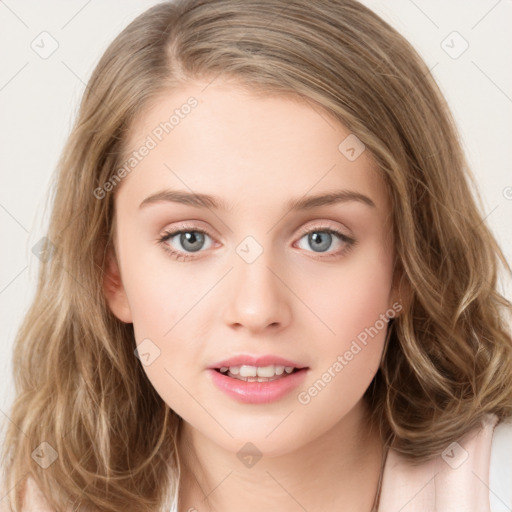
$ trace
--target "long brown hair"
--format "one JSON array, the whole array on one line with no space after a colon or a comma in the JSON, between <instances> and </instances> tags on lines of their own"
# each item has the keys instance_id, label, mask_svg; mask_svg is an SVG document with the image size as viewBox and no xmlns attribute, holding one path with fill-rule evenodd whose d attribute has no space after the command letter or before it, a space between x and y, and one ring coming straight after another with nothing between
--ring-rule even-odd
<instances>
[{"instance_id":1,"label":"long brown hair","mask_svg":"<svg viewBox=\"0 0 512 512\"><path fill-rule=\"evenodd\" d=\"M176 495L180 469L176 444L181 418L167 406L152 387L134 353L135 343L132 325L122 323L109 311L102 288L107 254L112 242L114 192L95 194L121 167L126 158L126 136L140 114L155 100L189 80L228 77L257 93L297 95L344 124L365 144L383 174L391 200L398 280L402 289L403 313L393 321L380 368L365 395L381 434L402 456L421 463L479 424L489 411L503 418L512 414L512 340L506 325L512 306L497 290L499 263L511 272L481 214L481 208L449 109L426 65L403 37L368 8L353 0L186 0L159 4L144 12L119 34L100 59L85 90L76 121L60 159L48 234L48 257L41 262L37 293L15 339L14 370L16 393L3 450L3 462L15 512L21 510L19 492L30 475L57 511L71 505L111 511L161 511L171 495ZM34 449L45 456L58 456L45 468L35 462Z\"/></svg>"}]
</instances>

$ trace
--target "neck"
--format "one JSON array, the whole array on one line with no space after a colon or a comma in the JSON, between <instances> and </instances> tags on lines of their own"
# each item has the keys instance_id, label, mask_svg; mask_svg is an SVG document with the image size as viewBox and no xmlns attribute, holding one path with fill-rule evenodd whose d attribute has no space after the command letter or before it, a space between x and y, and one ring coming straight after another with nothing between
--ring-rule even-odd
<instances>
[{"instance_id":1,"label":"neck","mask_svg":"<svg viewBox=\"0 0 512 512\"><path fill-rule=\"evenodd\" d=\"M274 457L263 457L251 467L245 467L233 452L222 449L184 421L179 440L179 453L182 466L179 500L179 512L191 510L215 512L232 512L242 510L249 512L260 512L264 508L286 512L302 510L314 511L341 510L345 512L371 512L374 503L380 477L383 453L383 444L376 429L372 429L367 417L365 404L361 401L341 420L332 428L316 438L311 443L298 447L295 451Z\"/></svg>"}]
</instances>

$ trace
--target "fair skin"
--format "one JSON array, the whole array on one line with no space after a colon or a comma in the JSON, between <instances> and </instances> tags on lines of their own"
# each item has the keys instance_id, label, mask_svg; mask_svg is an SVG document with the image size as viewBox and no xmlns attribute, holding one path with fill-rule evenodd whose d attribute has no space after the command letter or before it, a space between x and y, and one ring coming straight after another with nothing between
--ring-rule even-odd
<instances>
[{"instance_id":1,"label":"fair skin","mask_svg":"<svg viewBox=\"0 0 512 512\"><path fill-rule=\"evenodd\" d=\"M367 150L351 162L337 147L351 132L309 103L284 96L254 96L235 84L218 79L205 89L207 82L190 84L160 99L136 121L128 144L132 151L139 148L150 132L193 95L199 103L137 166L116 189L115 211L117 226L115 239L118 261L111 264L106 295L112 311L120 320L133 324L137 344L148 338L161 352L144 370L161 398L184 419L178 447L185 466L180 484L180 511L243 511L279 510L284 512L341 510L370 512L377 488L383 444L365 418L366 407L362 397L379 367L387 329L383 327L307 405L298 401L298 393L311 387L350 347L353 340L397 301L393 286L393 247L389 220L390 206L383 182ZM239 354L272 354L298 361L309 370L302 386L271 404L241 404L212 385L207 368L215 362ZM210 194L228 205L228 209L205 208L162 200L138 207L145 198L164 189ZM353 199L297 211L286 208L287 201L344 189L367 196L375 206ZM200 250L193 252L178 235L159 244L157 240L167 232L178 231L184 222L188 232L199 228L208 231ZM264 252L249 264L236 251L246 236L252 236ZM257 447L263 457L249 468L236 455L249 441ZM326 239L326 227L357 241L354 245L335 235L317 250L306 233L314 232ZM176 260L163 249L165 245L183 255Z\"/></svg>"}]
</instances>

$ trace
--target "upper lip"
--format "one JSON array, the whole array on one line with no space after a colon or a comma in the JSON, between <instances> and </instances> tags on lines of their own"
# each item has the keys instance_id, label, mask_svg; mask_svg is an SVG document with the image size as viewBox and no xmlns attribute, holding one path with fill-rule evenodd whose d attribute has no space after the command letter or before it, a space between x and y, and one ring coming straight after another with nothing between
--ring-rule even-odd
<instances>
[{"instance_id":1,"label":"upper lip","mask_svg":"<svg viewBox=\"0 0 512 512\"><path fill-rule=\"evenodd\" d=\"M274 355L266 355L256 356L245 354L240 354L220 361L209 367L212 369L218 369L222 367L229 367L246 365L260 367L275 365L279 365L287 367L293 367L299 369L306 368L306 367L296 362Z\"/></svg>"}]
</instances>

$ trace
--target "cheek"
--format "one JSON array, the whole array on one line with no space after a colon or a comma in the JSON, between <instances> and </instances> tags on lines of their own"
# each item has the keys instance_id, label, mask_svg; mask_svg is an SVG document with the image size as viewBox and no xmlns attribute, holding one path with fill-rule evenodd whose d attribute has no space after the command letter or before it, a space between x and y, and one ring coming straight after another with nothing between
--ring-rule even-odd
<instances>
[{"instance_id":1,"label":"cheek","mask_svg":"<svg viewBox=\"0 0 512 512\"><path fill-rule=\"evenodd\" d=\"M392 281L392 260L390 254L384 252L377 246L372 250L355 253L335 270L330 269L328 276L321 281L325 286L311 286L310 282L305 284L309 289L305 288L303 293L310 298L311 309L323 320L325 335L321 337L333 348L342 349L350 344L351 340L358 338L363 339L367 330L376 326L378 330L386 331L387 323L383 324L381 319L391 307L390 296Z\"/></svg>"},{"instance_id":2,"label":"cheek","mask_svg":"<svg viewBox=\"0 0 512 512\"><path fill-rule=\"evenodd\" d=\"M179 264L170 262L164 252L141 244L120 246L120 258L122 262L123 282L131 311L135 338L139 354L149 354L146 358L140 357L145 371L154 386L163 397L180 394L180 388L172 376L181 382L184 376L189 376L191 369L197 368L196 354L203 338L200 317L203 305L208 303L207 298L201 302L201 298L211 287L210 282L215 276L210 275L207 279L199 273L183 270Z\"/></svg>"},{"instance_id":3,"label":"cheek","mask_svg":"<svg viewBox=\"0 0 512 512\"><path fill-rule=\"evenodd\" d=\"M136 339L139 340L148 337L166 341L174 331L174 327L187 312L198 298L198 290L202 290L204 283L199 282L198 276L194 273L183 271L177 263L171 261L162 248L153 246L153 242L144 240L137 243L129 243L130 237L126 236L124 245L120 247L120 258L123 264L123 282L131 311Z\"/></svg>"},{"instance_id":4,"label":"cheek","mask_svg":"<svg viewBox=\"0 0 512 512\"><path fill-rule=\"evenodd\" d=\"M181 414L185 414L190 408L190 393L193 393L193 373L198 370L196 355L201 338L195 325L194 318L197 312L193 306L198 300L198 292L194 293L194 283L185 283L184 275L171 271L162 264L158 267L152 267L149 272L134 272L128 280L126 286L129 299L137 348L143 368L149 380L156 391L169 407Z\"/></svg>"},{"instance_id":5,"label":"cheek","mask_svg":"<svg viewBox=\"0 0 512 512\"><path fill-rule=\"evenodd\" d=\"M388 326L386 316L393 317L396 312L390 303L390 293L392 281L392 267L390 258L379 251L367 255L333 273L328 287L309 295L316 310L326 326L319 324L325 334L318 338L314 370L308 380L297 395L297 401L303 406L306 414L314 416L327 413L332 423L349 411L361 398L377 372L381 359Z\"/></svg>"},{"instance_id":6,"label":"cheek","mask_svg":"<svg viewBox=\"0 0 512 512\"><path fill-rule=\"evenodd\" d=\"M135 335L137 340L147 337L157 339L165 339L165 335L173 326L176 322L177 311L176 311L179 301L177 294L166 287L165 278L162 278L158 281L147 279L141 282L137 277L127 284L129 301L132 314Z\"/></svg>"}]
</instances>

